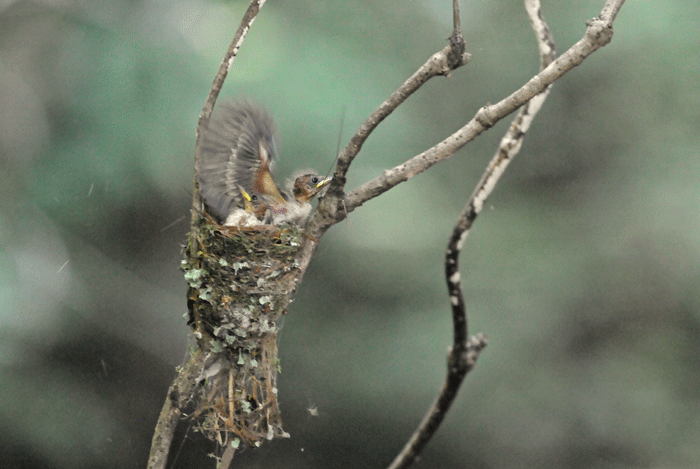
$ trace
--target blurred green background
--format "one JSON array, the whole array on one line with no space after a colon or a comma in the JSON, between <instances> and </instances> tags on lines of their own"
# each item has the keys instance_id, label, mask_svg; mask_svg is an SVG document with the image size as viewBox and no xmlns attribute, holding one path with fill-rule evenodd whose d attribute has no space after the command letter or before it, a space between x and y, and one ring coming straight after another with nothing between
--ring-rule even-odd
<instances>
[{"instance_id":1,"label":"blurred green background","mask_svg":"<svg viewBox=\"0 0 700 469\"><path fill-rule=\"evenodd\" d=\"M485 331L491 342L463 387L451 413L416 467L700 468L700 88L700 8L695 0L627 2L617 19L613 41L557 83L533 127L469 237L461 262L472 332ZM216 70L246 5L242 1L0 1L0 459L2 468L145 468L153 429L170 381L187 348L185 285L179 266L190 210L195 124ZM285 321L280 339L280 399L286 430L293 436L236 456L236 468L383 467L395 456L432 401L443 379L451 326L442 260L450 230L508 124L504 122L446 161L357 210L325 236ZM255 23L222 93L226 97L244 96L265 104L275 116L282 138L281 180L297 169L311 167L325 173L333 161L344 111L343 143L392 90L444 44L451 31L449 0L326 2L270 0ZM435 78L381 125L364 147L348 178L349 190L427 148L462 126L481 106L507 96L538 71L537 49L521 2L466 2L462 22L472 61L449 78ZM597 15L604 0L543 2L560 53L582 36L586 20ZM181 449L174 467L213 467L208 443L183 425L173 449Z\"/></svg>"}]
</instances>

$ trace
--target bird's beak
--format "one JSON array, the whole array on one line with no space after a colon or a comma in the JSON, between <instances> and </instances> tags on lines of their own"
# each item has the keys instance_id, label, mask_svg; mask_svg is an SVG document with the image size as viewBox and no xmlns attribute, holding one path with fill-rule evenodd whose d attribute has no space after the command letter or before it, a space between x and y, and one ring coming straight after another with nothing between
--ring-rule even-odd
<instances>
[{"instance_id":1,"label":"bird's beak","mask_svg":"<svg viewBox=\"0 0 700 469\"><path fill-rule=\"evenodd\" d=\"M323 187L332 181L333 178L331 177L327 177L329 178L325 178L318 183L317 182L316 188L319 189Z\"/></svg>"},{"instance_id":2,"label":"bird's beak","mask_svg":"<svg viewBox=\"0 0 700 469\"><path fill-rule=\"evenodd\" d=\"M251 202L252 200L250 195L239 185L238 187L240 192L247 202Z\"/></svg>"}]
</instances>

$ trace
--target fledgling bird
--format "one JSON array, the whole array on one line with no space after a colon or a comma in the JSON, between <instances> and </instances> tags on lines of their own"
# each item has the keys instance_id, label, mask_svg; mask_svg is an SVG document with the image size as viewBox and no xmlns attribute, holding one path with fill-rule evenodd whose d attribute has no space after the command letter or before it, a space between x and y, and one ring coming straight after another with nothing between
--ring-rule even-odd
<instances>
[{"instance_id":1,"label":"fledgling bird","mask_svg":"<svg viewBox=\"0 0 700 469\"><path fill-rule=\"evenodd\" d=\"M276 141L276 130L271 117L264 109L245 102L224 104L219 112L213 115L208 128L202 138L198 160L198 178L201 192L207 205L226 225L254 226L251 218L242 214L252 214L264 223L280 224L287 222L302 223L311 211L310 200L321 192L331 179L321 177L312 173L306 173L294 179L291 188L291 195L280 190L272 175L277 158Z\"/></svg>"},{"instance_id":2,"label":"fledgling bird","mask_svg":"<svg viewBox=\"0 0 700 469\"><path fill-rule=\"evenodd\" d=\"M244 208L235 207L228 215L224 221L224 225L233 226L240 228L262 225L261 219L266 209L266 205L262 202L258 196L251 196L240 186L238 186L239 191L244 201Z\"/></svg>"},{"instance_id":3,"label":"fledgling bird","mask_svg":"<svg viewBox=\"0 0 700 469\"><path fill-rule=\"evenodd\" d=\"M302 174L294 178L289 186L289 192L283 192L282 194L285 200L284 204L278 204L276 200L272 200L270 204L270 210L272 214L272 224L279 224L290 221L296 223L301 223L307 218L311 210L311 206L310 201L324 190L332 178L325 178L313 173L303 172Z\"/></svg>"}]
</instances>

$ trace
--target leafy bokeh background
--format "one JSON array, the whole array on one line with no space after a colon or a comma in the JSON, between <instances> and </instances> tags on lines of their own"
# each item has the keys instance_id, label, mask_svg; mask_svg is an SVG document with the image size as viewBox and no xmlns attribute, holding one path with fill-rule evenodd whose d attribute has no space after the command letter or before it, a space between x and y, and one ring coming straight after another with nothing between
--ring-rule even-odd
<instances>
[{"instance_id":1,"label":"leafy bokeh background","mask_svg":"<svg viewBox=\"0 0 700 469\"><path fill-rule=\"evenodd\" d=\"M461 263L472 332L486 331L491 341L440 431L416 467L694 468L700 466L700 199L699 116L700 33L696 1L627 2L616 23L613 42L560 80L469 238ZM178 268L189 220L195 125L211 81L245 7L244 1L1 1L0 5L0 465L4 468L145 468L152 431L168 385L186 353L185 283ZM236 468L385 467L413 430L441 384L451 329L441 263L450 229L508 124L503 122L452 158L359 209L326 235L282 327L280 397L288 439L237 456ZM344 142L374 108L431 54L443 46L451 31L450 6L446 0L332 2L270 1L257 20L225 86L224 96L245 96L268 105L282 133L281 177L306 166L324 171L331 166L344 112ZM472 62L449 77L432 80L377 129L353 167L347 186L352 188L434 144L464 124L481 105L504 98L537 71L536 46L520 2L470 2L463 6L463 24ZM582 36L585 21L598 13L602 0L545 2L545 12L561 52ZM182 424L174 467L213 467L212 447Z\"/></svg>"}]
</instances>

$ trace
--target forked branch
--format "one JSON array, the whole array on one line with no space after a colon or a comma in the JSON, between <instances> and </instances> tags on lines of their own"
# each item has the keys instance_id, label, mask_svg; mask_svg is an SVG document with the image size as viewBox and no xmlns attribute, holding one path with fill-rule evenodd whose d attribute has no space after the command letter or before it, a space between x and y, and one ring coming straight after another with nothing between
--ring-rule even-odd
<instances>
[{"instance_id":1,"label":"forked branch","mask_svg":"<svg viewBox=\"0 0 700 469\"><path fill-rule=\"evenodd\" d=\"M450 39L450 44L432 56L385 101L381 104L379 108L370 115L351 139L347 147L340 153L336 170L333 176L334 180L328 190L328 194L342 194L346 182L345 178L350 165L361 149L364 143L374 129L411 95L430 79L436 76L448 76L450 72L468 63L471 55L465 52L465 46L461 31L457 29L459 25L458 19L454 31Z\"/></svg>"},{"instance_id":2,"label":"forked branch","mask_svg":"<svg viewBox=\"0 0 700 469\"><path fill-rule=\"evenodd\" d=\"M449 45L434 55L366 120L340 155L333 182L314 217L308 223L294 278L290 279L289 292L293 291L301 280L319 239L326 230L360 205L454 154L460 148L507 115L521 108L498 151L472 196L455 228L448 248L446 272L453 311L454 339L448 360L448 375L440 395L420 426L391 468L408 467L436 430L453 400L464 377L473 366L486 341L483 334L468 338L467 321L459 276L458 257L470 227L506 166L519 149L524 135L553 82L611 40L613 21L624 0L608 0L599 17L590 21L585 36L555 61L553 42L539 11L539 1L526 0L526 6L537 35L544 69L517 91L497 104L485 106L460 130L440 143L348 193L344 193L347 171L373 129L431 77L447 74L470 61L460 29L458 0L453 0L454 26ZM197 350L183 367L170 389L155 432L148 467L154 469L164 468L175 427L204 367L204 358L201 350ZM200 117L197 132L197 148L223 83L249 29L265 0L252 0L219 69ZM193 205L192 241L196 243L198 230L196 222L204 209L195 174ZM223 458L227 466L233 451L229 447ZM198 246L194 245L189 248L191 252L198 252Z\"/></svg>"},{"instance_id":3,"label":"forked branch","mask_svg":"<svg viewBox=\"0 0 700 469\"><path fill-rule=\"evenodd\" d=\"M452 311L454 336L448 355L447 375L440 393L420 424L403 449L389 467L389 469L405 468L410 466L439 427L457 394L459 388L467 374L473 367L481 351L487 344L486 337L481 333L468 339L468 323L458 264L459 256L470 229L488 197L508 164L519 151L526 133L549 92L551 85L547 85L541 92L522 106L501 142L500 146L466 205L457 222L448 245L445 264L446 279ZM540 52L540 70L544 70L554 62L556 55L553 37L541 11L539 0L525 0L525 7L537 39ZM608 41L612 33L612 19L607 26L609 30ZM607 16L605 7L600 16L601 20ZM616 12L607 18L614 18ZM617 1L619 9L622 3Z\"/></svg>"},{"instance_id":4,"label":"forked branch","mask_svg":"<svg viewBox=\"0 0 700 469\"><path fill-rule=\"evenodd\" d=\"M183 409L191 398L195 390L197 378L201 374L204 367L205 353L199 348L192 352L185 364L178 371L178 375L169 389L155 429L147 467L149 469L165 469L172 440L176 427L183 414ZM252 0L230 45L219 68L199 119L197 130L196 148L199 148L200 138L208 124L211 113L224 81L241 46L250 28L265 0ZM198 183L195 163L195 168L191 230L196 231L198 226L196 222L203 210L203 203ZM192 236L194 245L198 236ZM193 245L192 249L196 252L198 247Z\"/></svg>"},{"instance_id":5,"label":"forked branch","mask_svg":"<svg viewBox=\"0 0 700 469\"><path fill-rule=\"evenodd\" d=\"M311 235L316 239L329 227L345 218L348 213L373 198L420 173L437 163L448 158L487 129L528 102L566 73L578 65L594 52L608 44L612 38L614 18L624 2L623 0L607 0L599 16L587 22L587 30L582 38L514 93L495 104L482 107L470 121L459 130L429 149L360 186L343 196L345 177L349 166L372 129L395 108L393 99L398 91L375 111L360 128L341 155L331 190L319 206L319 211L309 225ZM447 63L446 55L451 45L428 60L400 89L412 83L411 94L428 79L441 73L426 74L426 70L433 70L436 62Z\"/></svg>"}]
</instances>

